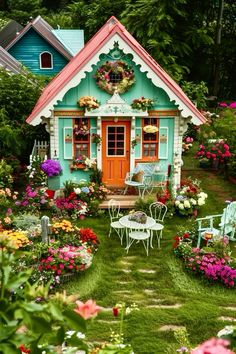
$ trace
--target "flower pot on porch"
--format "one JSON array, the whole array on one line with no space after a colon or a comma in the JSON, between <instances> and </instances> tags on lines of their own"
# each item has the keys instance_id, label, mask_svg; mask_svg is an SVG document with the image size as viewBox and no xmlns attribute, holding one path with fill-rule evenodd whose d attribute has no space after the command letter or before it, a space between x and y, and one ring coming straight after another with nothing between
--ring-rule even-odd
<instances>
[{"instance_id":1,"label":"flower pot on porch","mask_svg":"<svg viewBox=\"0 0 236 354\"><path fill-rule=\"evenodd\" d=\"M49 177L48 180L48 189L51 190L55 190L53 191L60 189L60 177L59 175L57 176Z\"/></svg>"}]
</instances>

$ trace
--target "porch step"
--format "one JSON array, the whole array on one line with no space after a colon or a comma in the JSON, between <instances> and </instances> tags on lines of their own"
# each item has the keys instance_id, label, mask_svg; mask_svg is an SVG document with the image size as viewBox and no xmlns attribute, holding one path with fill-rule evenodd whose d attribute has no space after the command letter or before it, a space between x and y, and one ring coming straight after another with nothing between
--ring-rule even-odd
<instances>
[{"instance_id":1,"label":"porch step","mask_svg":"<svg viewBox=\"0 0 236 354\"><path fill-rule=\"evenodd\" d=\"M101 203L99 207L101 209L108 209L108 204L109 200L114 199L119 201L120 203L120 208L123 209L130 209L134 208L135 203L139 198L139 196L137 195L122 195L118 194L120 195L108 195L106 200Z\"/></svg>"}]
</instances>

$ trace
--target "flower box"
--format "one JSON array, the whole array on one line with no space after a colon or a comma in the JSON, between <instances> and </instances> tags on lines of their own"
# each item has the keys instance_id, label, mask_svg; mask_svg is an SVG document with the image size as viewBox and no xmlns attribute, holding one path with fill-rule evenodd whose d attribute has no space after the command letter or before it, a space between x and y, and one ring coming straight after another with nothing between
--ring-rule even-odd
<instances>
[{"instance_id":1,"label":"flower box","mask_svg":"<svg viewBox=\"0 0 236 354\"><path fill-rule=\"evenodd\" d=\"M73 170L78 170L83 169L83 171L86 167L87 166L83 163L76 163L78 164L74 164L70 165L70 169L72 173Z\"/></svg>"}]
</instances>

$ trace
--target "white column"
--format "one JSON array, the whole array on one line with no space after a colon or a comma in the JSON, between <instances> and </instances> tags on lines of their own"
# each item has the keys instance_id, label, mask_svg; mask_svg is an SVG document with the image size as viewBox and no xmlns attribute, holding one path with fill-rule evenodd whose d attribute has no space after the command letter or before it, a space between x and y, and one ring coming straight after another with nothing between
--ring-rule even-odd
<instances>
[{"instance_id":1,"label":"white column","mask_svg":"<svg viewBox=\"0 0 236 354\"><path fill-rule=\"evenodd\" d=\"M132 148L131 142L134 138L135 140L135 130L136 122L136 118L133 116L131 119L131 126L130 143L130 171L133 171L135 166L135 150L136 149Z\"/></svg>"},{"instance_id":2,"label":"white column","mask_svg":"<svg viewBox=\"0 0 236 354\"><path fill-rule=\"evenodd\" d=\"M98 169L102 169L102 143L97 145L97 167ZM106 137L102 137L101 121L101 117L97 117L97 134L99 134L103 140Z\"/></svg>"}]
</instances>

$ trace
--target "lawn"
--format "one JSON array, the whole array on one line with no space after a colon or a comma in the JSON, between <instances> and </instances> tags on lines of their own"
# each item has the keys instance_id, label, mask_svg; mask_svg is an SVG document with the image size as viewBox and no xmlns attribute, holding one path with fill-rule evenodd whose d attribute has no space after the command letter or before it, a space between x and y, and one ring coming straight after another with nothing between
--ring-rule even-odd
<instances>
[{"instance_id":1,"label":"lawn","mask_svg":"<svg viewBox=\"0 0 236 354\"><path fill-rule=\"evenodd\" d=\"M235 290L227 289L222 286L210 285L184 271L181 263L173 254L173 238L179 227L187 224L188 218L180 218L176 216L170 219L166 219L160 251L155 245L147 258L144 248L140 243L132 246L128 254L120 244L119 238L113 233L109 239L109 218L106 214L95 218L87 218L80 222L80 226L91 227L100 239L100 246L91 268L71 282L63 285L68 294L78 294L81 300L85 300L91 298L104 308L95 321L89 323L87 336L91 341L100 342L108 339L112 331L119 332L119 318L113 317L112 308L118 303L124 302L127 307L134 303L138 306L139 311L134 311L125 317L124 326L124 341L131 344L136 354L173 353L180 347L175 338L173 329L181 327L186 328L192 347L213 336L227 324L231 324L230 319L236 319ZM204 216L222 212L225 205L225 200L235 198L236 194L236 185L233 185L220 174L214 171L209 171L197 168L197 163L187 156L184 163L183 175L199 178L202 182L201 186L208 195L207 203L202 208L198 216ZM231 250L236 256L236 245L231 242Z\"/></svg>"}]
</instances>

